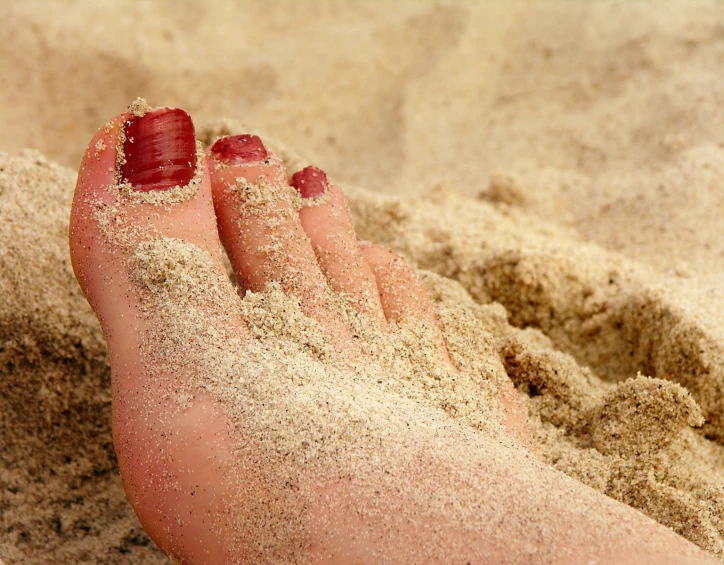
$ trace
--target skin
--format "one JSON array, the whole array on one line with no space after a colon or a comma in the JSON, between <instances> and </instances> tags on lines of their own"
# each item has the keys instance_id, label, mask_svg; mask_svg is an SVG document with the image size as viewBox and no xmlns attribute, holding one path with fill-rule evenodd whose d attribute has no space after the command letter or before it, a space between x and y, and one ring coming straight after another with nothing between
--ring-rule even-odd
<instances>
[{"instance_id":1,"label":"skin","mask_svg":"<svg viewBox=\"0 0 724 565\"><path fill-rule=\"evenodd\" d=\"M332 184L330 203L296 212L280 161L220 168L210 154L200 161L202 181L192 199L159 209L150 204L121 203L136 234L126 246L114 246L102 233L93 209L100 201L111 205L116 199L114 176L119 132L128 116L123 114L95 134L81 165L70 222L70 255L78 281L100 321L108 346L112 369L113 429L115 446L127 496L148 533L165 552L181 562L206 564L247 562L253 558L242 545L230 551L229 541L235 534L207 518L228 510L243 512L245 486L262 480L254 466L231 456L233 450L254 461L254 442L234 446L224 411L215 399L199 395L191 407L179 413L162 400L166 387L195 376L192 362L187 373L149 379L141 354L141 338L155 322L141 316L139 292L125 264L136 243L159 234L191 242L208 251L220 277L225 277L220 241L226 249L239 280L246 289L259 290L269 281L287 281L282 290L299 298L304 312L325 326L337 350L355 355L355 346L348 329L318 291L327 285L357 297L358 308L371 316L382 327L406 314L436 324L435 309L412 268L391 268L402 260L385 248L357 243L342 192ZM501 447L486 439L469 439L464 431L443 437L444 442L469 441L471 448L463 459L450 449L411 468L409 461L390 461L390 469L436 483L443 500L473 500L480 510L473 526L462 530L453 513L433 515L435 523L402 524L393 540L384 524L361 523L355 508L381 502L363 499L370 496L364 485L377 477L355 477L312 487L318 492L303 518L312 540L306 557L311 564L378 563L377 546L384 544L388 563L452 563L460 556L459 547L465 547L471 563L578 563L705 564L718 562L683 539L635 511L598 494L535 461L522 450L512 450L500 459ZM225 188L239 175L254 183L261 175L276 180L289 194L263 213L284 219L273 229L292 236L283 262L271 262L255 250L273 235L259 216L247 215ZM567 501L574 495L627 523L602 531L592 515L571 512ZM512 390L505 393L508 429L523 443L530 441ZM232 312L209 312L210 321L224 325L241 340L252 340L242 320ZM531 516L528 522L512 520L503 533L491 521L495 501L505 504L507 513ZM450 468L474 478L484 487L480 495L462 491L468 487L451 478ZM408 513L426 515L421 501L400 500ZM556 539L531 536L530 531L543 531L550 522L556 524ZM427 526L441 532L437 546L431 549ZM173 475L174 489L156 479ZM419 560L428 549L437 551L437 556ZM228 284L228 300L236 300L235 290ZM535 552L520 554L521 543ZM509 493L531 493L515 499ZM390 505L391 519L399 506ZM445 346L438 328L439 347ZM378 292L395 288L401 292Z\"/></svg>"}]
</instances>

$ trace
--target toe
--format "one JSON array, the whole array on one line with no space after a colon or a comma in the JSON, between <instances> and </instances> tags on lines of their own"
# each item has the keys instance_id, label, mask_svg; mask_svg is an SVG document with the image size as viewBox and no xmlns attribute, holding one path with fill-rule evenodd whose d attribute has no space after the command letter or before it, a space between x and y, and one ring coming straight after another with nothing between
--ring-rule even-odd
<instances>
[{"instance_id":1,"label":"toe","mask_svg":"<svg viewBox=\"0 0 724 565\"><path fill-rule=\"evenodd\" d=\"M382 246L365 242L360 246L375 275L380 298L386 318L393 321L408 319L422 321L433 333L433 338L449 360L447 349L434 304L418 275L404 259ZM501 391L501 400L504 407L505 425L522 444L531 447L532 441L524 412L511 381L506 381Z\"/></svg>"},{"instance_id":2,"label":"toe","mask_svg":"<svg viewBox=\"0 0 724 565\"><path fill-rule=\"evenodd\" d=\"M374 275L379 296L385 317L389 320L398 321L406 317L421 321L437 328L439 324L434 304L418 275L407 262L398 255L382 246L365 242L360 247L361 251L370 267Z\"/></svg>"},{"instance_id":3,"label":"toe","mask_svg":"<svg viewBox=\"0 0 724 565\"><path fill-rule=\"evenodd\" d=\"M337 185L329 181L322 170L309 166L294 174L291 179L291 185L301 194L303 205L299 212L301 224L310 240L320 266L331 287L347 298L357 311L367 314L380 321L384 321L384 313L381 305L373 272L360 248L343 192Z\"/></svg>"},{"instance_id":4,"label":"toe","mask_svg":"<svg viewBox=\"0 0 724 565\"><path fill-rule=\"evenodd\" d=\"M143 245L155 242L177 243L177 252L185 245L210 265L206 274L215 281L220 301L235 300L235 294L224 269L204 153L196 145L192 120L183 110L164 108L160 110L123 114L99 130L92 140L82 161L72 207L69 230L71 259L76 277L100 321L107 340L112 363L115 358L133 359L138 345L138 333L131 330L131 326L143 319L144 296L139 281L139 269L133 267L143 254ZM221 305L208 305L220 313L229 309ZM242 326L240 319L227 320L230 326Z\"/></svg>"},{"instance_id":5,"label":"toe","mask_svg":"<svg viewBox=\"0 0 724 565\"><path fill-rule=\"evenodd\" d=\"M86 295L103 323L113 324L117 319L118 308L128 294L129 280L128 259L141 241L156 238L176 238L196 245L208 253L218 272L223 272L223 262L216 227L209 180L203 161L203 153L197 150L191 118L183 110L164 108L138 116L129 113L119 116L98 131L91 142L81 164L70 219L70 234L71 257L75 273Z\"/></svg>"},{"instance_id":6,"label":"toe","mask_svg":"<svg viewBox=\"0 0 724 565\"><path fill-rule=\"evenodd\" d=\"M281 160L265 148L258 136L240 135L218 139L210 149L211 182L220 238L227 251L237 279L244 290L261 291L268 283L278 283L287 295L297 298L305 313L323 323L333 335L347 337L348 332L337 312L325 278L321 271L309 239L301 225L294 201L294 190L288 185Z\"/></svg>"},{"instance_id":7,"label":"toe","mask_svg":"<svg viewBox=\"0 0 724 565\"><path fill-rule=\"evenodd\" d=\"M385 316L388 320L397 322L406 319L423 323L433 332L432 337L447 357L447 350L434 304L418 275L407 262L398 255L382 246L365 242L360 248L375 277L379 297Z\"/></svg>"}]
</instances>

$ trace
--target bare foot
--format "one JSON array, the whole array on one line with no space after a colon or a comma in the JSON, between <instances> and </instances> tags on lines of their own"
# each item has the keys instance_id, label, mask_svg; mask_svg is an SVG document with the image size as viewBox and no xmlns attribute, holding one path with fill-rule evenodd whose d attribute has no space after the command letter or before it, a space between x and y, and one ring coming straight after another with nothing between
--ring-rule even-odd
<instances>
[{"instance_id":1,"label":"bare foot","mask_svg":"<svg viewBox=\"0 0 724 565\"><path fill-rule=\"evenodd\" d=\"M454 394L482 384L451 363L434 307L416 273L390 250L357 241L342 192L318 169L309 167L288 176L279 159L256 136L221 138L207 151L197 145L190 116L178 109L148 110L140 106L103 126L91 141L81 167L72 210L70 237L74 271L104 330L113 372L113 434L126 493L147 532L167 554L182 563L716 563L689 543L641 515L544 466L522 445L530 440L509 384L502 386L499 415L476 412L474 394L464 402ZM241 300L226 274L220 245L224 245L245 298Z\"/></svg>"}]
</instances>

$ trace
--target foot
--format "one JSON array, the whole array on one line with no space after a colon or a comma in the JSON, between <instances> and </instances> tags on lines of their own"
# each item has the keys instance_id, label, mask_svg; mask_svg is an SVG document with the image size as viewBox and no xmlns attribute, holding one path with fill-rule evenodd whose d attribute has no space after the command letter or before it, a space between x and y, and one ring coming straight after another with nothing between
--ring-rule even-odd
<instances>
[{"instance_id":1,"label":"foot","mask_svg":"<svg viewBox=\"0 0 724 565\"><path fill-rule=\"evenodd\" d=\"M126 493L147 532L166 553L181 563L577 563L592 559L599 563L707 563L707 558L687 542L636 513L541 465L520 443L530 442L510 383L501 384L498 415L476 409L486 389L480 373L454 366L434 306L414 270L390 250L357 240L342 191L316 167L286 172L280 159L255 135L222 138L205 150L196 141L190 116L178 109L151 110L139 105L101 128L90 143L80 170L71 217L70 240L74 271L104 330L112 368L113 435ZM222 244L240 287L234 288L224 267Z\"/></svg>"}]
</instances>

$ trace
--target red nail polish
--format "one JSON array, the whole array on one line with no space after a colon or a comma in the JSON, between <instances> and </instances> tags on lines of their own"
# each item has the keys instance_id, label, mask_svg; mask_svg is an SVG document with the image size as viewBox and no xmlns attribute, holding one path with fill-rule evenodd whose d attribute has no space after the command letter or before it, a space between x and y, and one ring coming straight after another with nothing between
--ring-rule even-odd
<instances>
[{"instance_id":1,"label":"red nail polish","mask_svg":"<svg viewBox=\"0 0 724 565\"><path fill-rule=\"evenodd\" d=\"M324 193L328 183L328 179L326 173L317 167L312 166L308 166L293 175L291 179L291 185L299 191L302 197L307 198L318 196Z\"/></svg>"},{"instance_id":2,"label":"red nail polish","mask_svg":"<svg viewBox=\"0 0 724 565\"><path fill-rule=\"evenodd\" d=\"M120 168L122 180L129 182L137 192L147 192L154 190L165 190L175 186L186 186L194 176L197 162L194 125L190 117L184 110L166 108L150 112L141 117L132 117L125 125L126 140L124 144L125 163Z\"/></svg>"},{"instance_id":3,"label":"red nail polish","mask_svg":"<svg viewBox=\"0 0 724 565\"><path fill-rule=\"evenodd\" d=\"M245 135L229 136L218 139L211 148L211 152L220 160L227 164L240 164L260 162L266 160L269 156L268 152L260 138L256 135L244 134Z\"/></svg>"}]
</instances>

